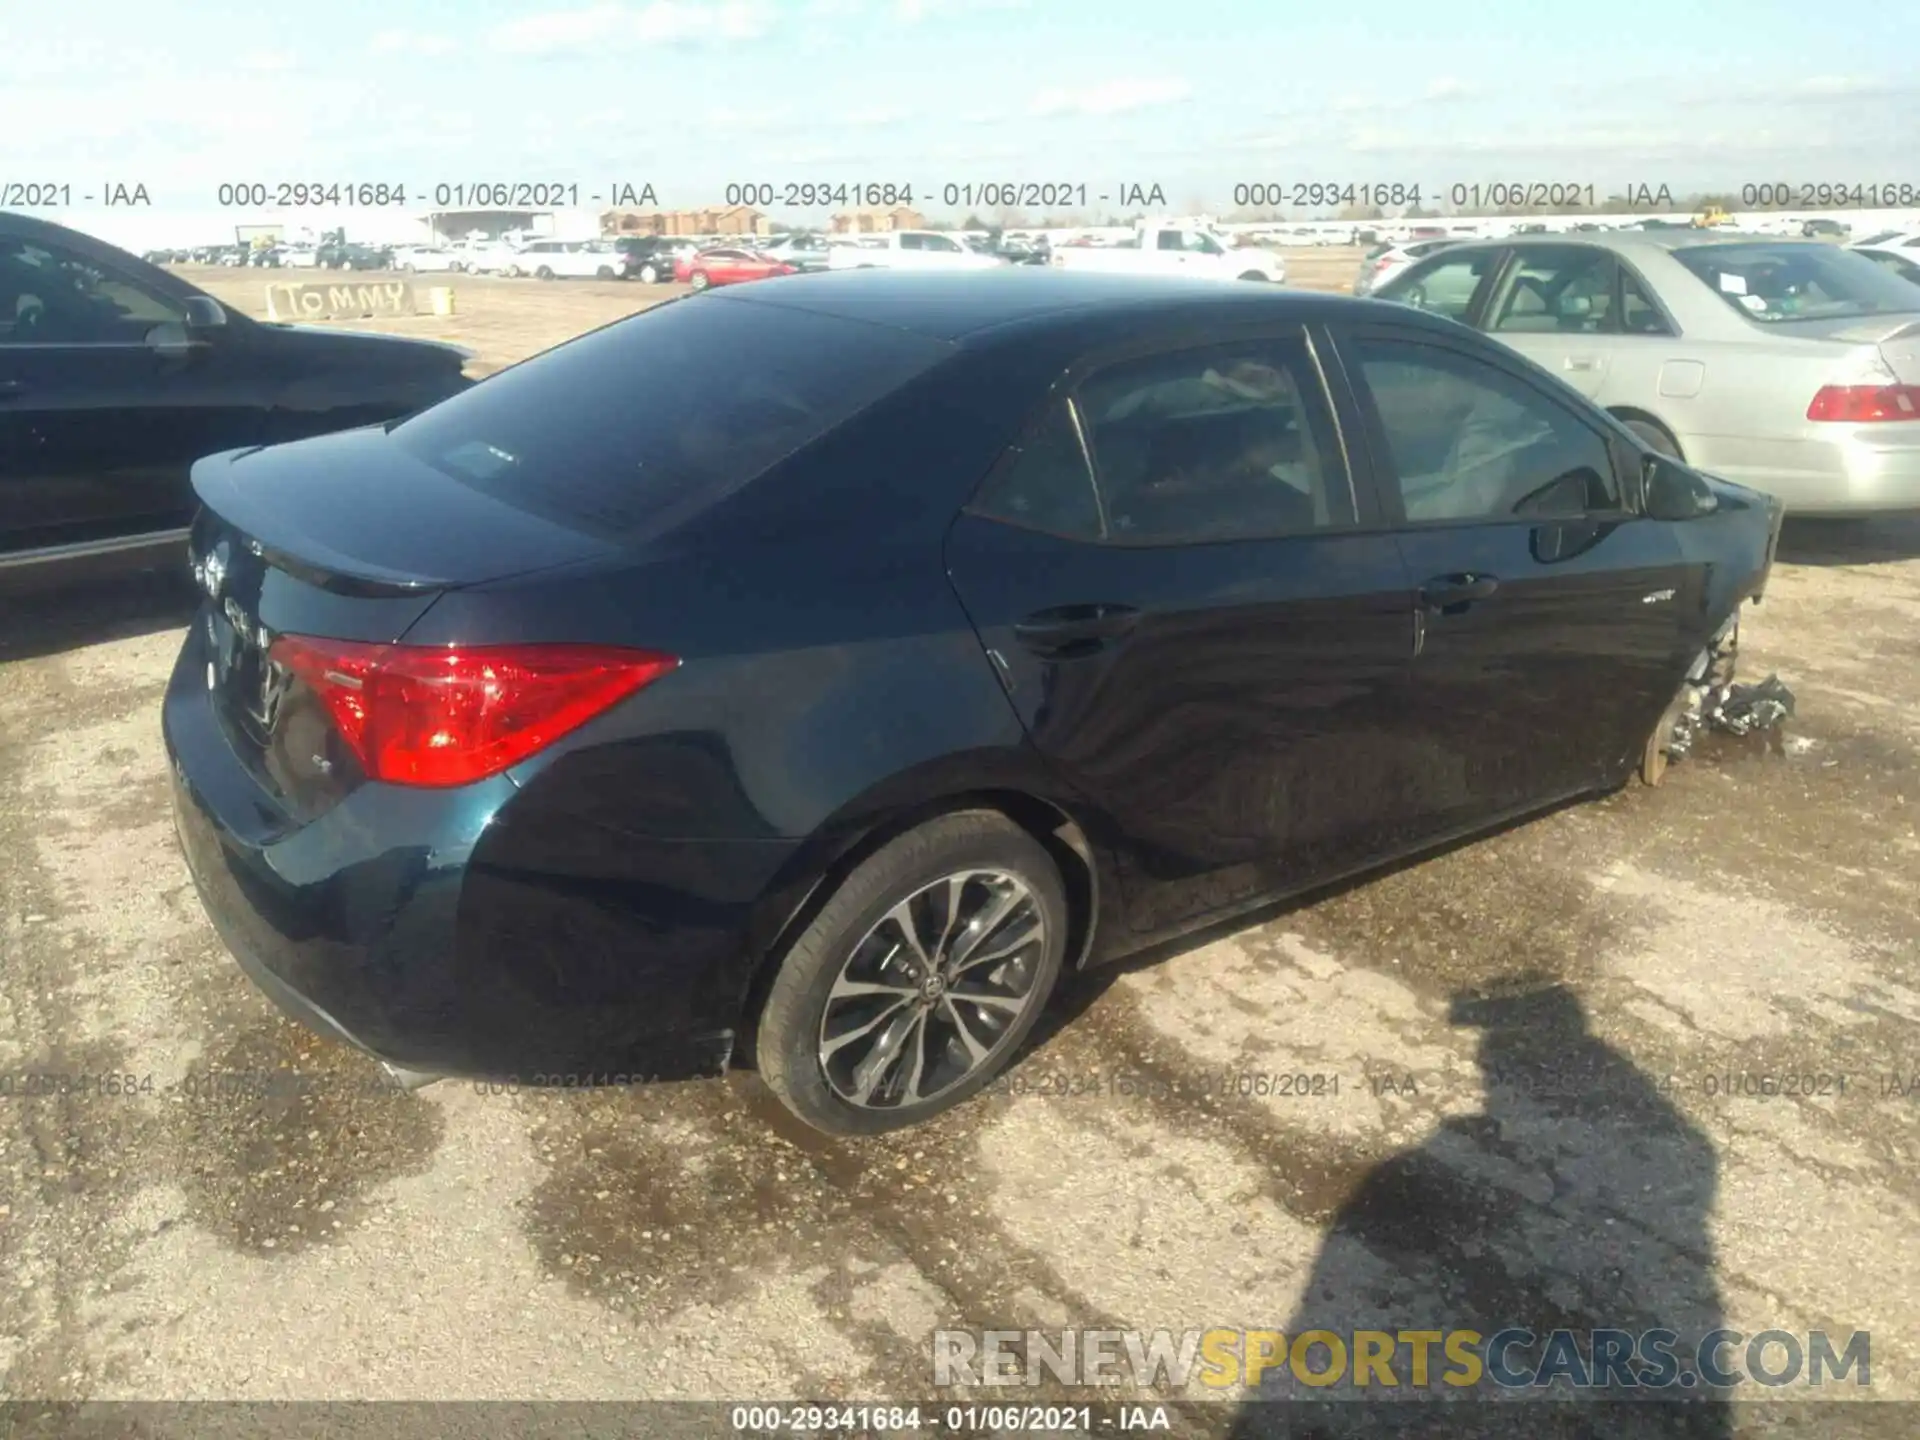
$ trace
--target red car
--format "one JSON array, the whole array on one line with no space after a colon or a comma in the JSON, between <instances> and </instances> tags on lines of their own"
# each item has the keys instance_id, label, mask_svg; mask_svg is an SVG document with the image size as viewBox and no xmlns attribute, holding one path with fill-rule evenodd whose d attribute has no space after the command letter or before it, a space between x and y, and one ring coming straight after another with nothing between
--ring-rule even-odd
<instances>
[{"instance_id":1,"label":"red car","mask_svg":"<svg viewBox=\"0 0 1920 1440\"><path fill-rule=\"evenodd\" d=\"M796 273L796 267L753 251L735 248L717 248L677 259L675 263L675 279L699 291L715 286L747 282Z\"/></svg>"}]
</instances>

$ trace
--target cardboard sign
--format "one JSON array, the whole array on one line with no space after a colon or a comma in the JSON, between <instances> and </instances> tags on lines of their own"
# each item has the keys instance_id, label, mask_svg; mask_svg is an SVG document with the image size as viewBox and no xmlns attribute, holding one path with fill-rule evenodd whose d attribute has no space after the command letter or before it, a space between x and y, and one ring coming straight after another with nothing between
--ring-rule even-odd
<instances>
[{"instance_id":1,"label":"cardboard sign","mask_svg":"<svg viewBox=\"0 0 1920 1440\"><path fill-rule=\"evenodd\" d=\"M417 302L411 285L404 281L379 279L348 282L276 282L266 286L269 318L278 321L293 321L390 316L411 316L417 313Z\"/></svg>"}]
</instances>

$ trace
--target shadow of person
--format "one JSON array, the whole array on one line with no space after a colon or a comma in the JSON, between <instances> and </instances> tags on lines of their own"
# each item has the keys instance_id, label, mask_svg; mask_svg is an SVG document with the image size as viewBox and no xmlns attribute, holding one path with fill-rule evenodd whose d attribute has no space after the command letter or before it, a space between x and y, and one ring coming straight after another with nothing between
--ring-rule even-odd
<instances>
[{"instance_id":1,"label":"shadow of person","mask_svg":"<svg viewBox=\"0 0 1920 1440\"><path fill-rule=\"evenodd\" d=\"M1331 1332L1349 1351L1332 1384L1304 1384L1298 1366L1269 1369L1237 1413L1230 1432L1239 1440L1349 1436L1676 1437L1722 1440L1733 1433L1724 1391L1705 1392L1691 1363L1701 1339L1723 1323L1708 1223L1717 1175L1713 1144L1668 1099L1664 1086L1589 1031L1579 1000L1564 986L1551 984L1521 993L1455 998L1452 1020L1477 1028L1486 1102L1479 1113L1446 1120L1429 1139L1375 1167L1341 1206L1284 1333L1289 1353L1309 1331ZM1675 1381L1665 1388L1526 1383L1535 1373L1591 1367L1595 1330L1624 1332L1644 1348L1648 1331L1670 1331ZM1477 1379L1433 1338L1423 1387L1402 1332L1478 1331L1485 1367ZM1354 1331L1388 1332L1390 1388L1377 1368L1356 1385ZM1340 1355L1323 1341L1306 1348L1308 1376L1327 1376ZM1531 1332L1532 1341L1492 1342L1515 1329ZM1647 1373L1644 1350L1626 1362L1633 1373ZM1562 1330L1576 1333L1577 1346L1552 1338Z\"/></svg>"}]
</instances>

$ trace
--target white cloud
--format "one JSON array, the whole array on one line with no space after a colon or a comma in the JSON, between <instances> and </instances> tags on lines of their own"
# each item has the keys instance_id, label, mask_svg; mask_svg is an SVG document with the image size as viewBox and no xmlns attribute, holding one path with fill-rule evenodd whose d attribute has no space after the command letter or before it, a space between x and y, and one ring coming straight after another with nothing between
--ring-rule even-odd
<instances>
[{"instance_id":1,"label":"white cloud","mask_svg":"<svg viewBox=\"0 0 1920 1440\"><path fill-rule=\"evenodd\" d=\"M910 118L905 112L892 109L867 108L846 113L835 118L840 124L856 128L883 128L904 123Z\"/></svg>"},{"instance_id":2,"label":"white cloud","mask_svg":"<svg viewBox=\"0 0 1920 1440\"><path fill-rule=\"evenodd\" d=\"M707 111L704 117L706 128L738 132L773 129L789 117L772 110L742 110L730 107L717 107Z\"/></svg>"},{"instance_id":3,"label":"white cloud","mask_svg":"<svg viewBox=\"0 0 1920 1440\"><path fill-rule=\"evenodd\" d=\"M1828 75L1809 77L1790 87L1790 93L1798 98L1817 99L1838 99L1859 98L1886 93L1890 88L1882 81L1853 77Z\"/></svg>"},{"instance_id":4,"label":"white cloud","mask_svg":"<svg viewBox=\"0 0 1920 1440\"><path fill-rule=\"evenodd\" d=\"M402 56L439 57L454 53L458 48L458 42L448 36L402 29L381 31L372 38L371 47L376 56Z\"/></svg>"},{"instance_id":5,"label":"white cloud","mask_svg":"<svg viewBox=\"0 0 1920 1440\"><path fill-rule=\"evenodd\" d=\"M238 63L240 69L254 73L281 73L292 70L296 64L296 57L285 51L256 51L243 56Z\"/></svg>"},{"instance_id":6,"label":"white cloud","mask_svg":"<svg viewBox=\"0 0 1920 1440\"><path fill-rule=\"evenodd\" d=\"M907 24L916 24L933 17L964 13L1025 9L1030 0L892 0L892 14L897 21Z\"/></svg>"},{"instance_id":7,"label":"white cloud","mask_svg":"<svg viewBox=\"0 0 1920 1440\"><path fill-rule=\"evenodd\" d=\"M1476 89L1455 77L1447 76L1437 78L1430 82L1423 93L1422 99L1427 102L1435 102L1457 100L1471 98L1477 93Z\"/></svg>"},{"instance_id":8,"label":"white cloud","mask_svg":"<svg viewBox=\"0 0 1920 1440\"><path fill-rule=\"evenodd\" d=\"M1191 97L1191 87L1185 80L1174 78L1156 79L1122 79L1080 88L1050 88L1037 94L1029 108L1031 114L1040 117L1064 115L1106 116L1180 103Z\"/></svg>"},{"instance_id":9,"label":"white cloud","mask_svg":"<svg viewBox=\"0 0 1920 1440\"><path fill-rule=\"evenodd\" d=\"M753 0L722 0L718 3L701 3L697 0L657 0L641 8L610 4L530 15L495 27L488 37L494 49L508 53L533 56L591 52L622 43L662 45L745 41L760 38L772 27L768 9Z\"/></svg>"}]
</instances>

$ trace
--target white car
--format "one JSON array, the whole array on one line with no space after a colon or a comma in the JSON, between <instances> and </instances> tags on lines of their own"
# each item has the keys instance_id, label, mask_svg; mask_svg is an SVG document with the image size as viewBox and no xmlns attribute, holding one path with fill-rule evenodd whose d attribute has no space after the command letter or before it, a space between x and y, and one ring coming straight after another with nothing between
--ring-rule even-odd
<instances>
[{"instance_id":1,"label":"white car","mask_svg":"<svg viewBox=\"0 0 1920 1440\"><path fill-rule=\"evenodd\" d=\"M1920 235L1901 239L1897 238L1883 243L1862 243L1847 247L1907 280L1920 284Z\"/></svg>"},{"instance_id":2,"label":"white car","mask_svg":"<svg viewBox=\"0 0 1920 1440\"><path fill-rule=\"evenodd\" d=\"M474 245L465 252L462 260L463 268L469 273L484 275L512 274L522 247L502 241Z\"/></svg>"},{"instance_id":3,"label":"white car","mask_svg":"<svg viewBox=\"0 0 1920 1440\"><path fill-rule=\"evenodd\" d=\"M460 253L449 248L429 246L398 247L393 253L392 260L394 268L405 271L452 271L460 268Z\"/></svg>"},{"instance_id":4,"label":"white car","mask_svg":"<svg viewBox=\"0 0 1920 1440\"><path fill-rule=\"evenodd\" d=\"M1185 226L1149 223L1141 225L1130 237L1108 246L1063 246L1054 249L1049 263L1058 268L1119 273L1190 275L1197 278L1283 283L1286 277L1285 263L1279 256L1259 248L1231 246L1210 230Z\"/></svg>"},{"instance_id":5,"label":"white car","mask_svg":"<svg viewBox=\"0 0 1920 1440\"><path fill-rule=\"evenodd\" d=\"M896 269L980 270L1000 267L1006 263L998 257L977 253L955 235L933 231L903 230L870 237L871 243L835 244L828 251L827 268L833 270L881 268Z\"/></svg>"},{"instance_id":6,"label":"white car","mask_svg":"<svg viewBox=\"0 0 1920 1440\"><path fill-rule=\"evenodd\" d=\"M530 276L543 280L562 278L594 278L610 280L619 278L623 265L622 257L605 241L569 241L542 239L526 244L512 258L502 272L509 276Z\"/></svg>"},{"instance_id":7,"label":"white car","mask_svg":"<svg viewBox=\"0 0 1920 1440\"><path fill-rule=\"evenodd\" d=\"M289 245L280 247L280 259L282 267L299 268L318 268L318 255L315 247L307 245Z\"/></svg>"},{"instance_id":8,"label":"white car","mask_svg":"<svg viewBox=\"0 0 1920 1440\"><path fill-rule=\"evenodd\" d=\"M1355 296L1364 297L1373 293L1375 289L1428 255L1457 242L1449 238L1438 238L1391 245L1366 259L1352 292Z\"/></svg>"}]
</instances>

